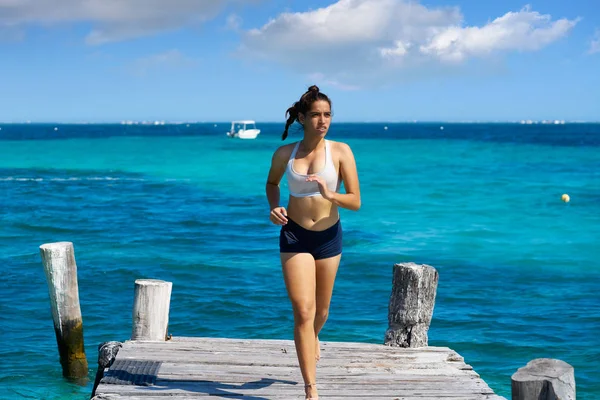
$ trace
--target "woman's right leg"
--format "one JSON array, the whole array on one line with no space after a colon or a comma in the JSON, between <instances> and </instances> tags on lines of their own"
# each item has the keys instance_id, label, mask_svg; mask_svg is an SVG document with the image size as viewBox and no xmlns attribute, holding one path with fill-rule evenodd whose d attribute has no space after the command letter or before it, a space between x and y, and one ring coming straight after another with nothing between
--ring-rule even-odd
<instances>
[{"instance_id":1,"label":"woman's right leg","mask_svg":"<svg viewBox=\"0 0 600 400\"><path fill-rule=\"evenodd\" d=\"M281 253L281 260L284 280L294 313L294 340L300 368L305 385L316 384L315 336L314 325L316 309L316 270L314 257L308 253ZM316 386L310 386L306 388L307 398L317 398Z\"/></svg>"},{"instance_id":2,"label":"woman's right leg","mask_svg":"<svg viewBox=\"0 0 600 400\"><path fill-rule=\"evenodd\" d=\"M316 337L315 357L318 362L320 359L320 352L318 336L328 317L334 284L341 257L341 253L339 255L324 259L315 260L316 276L316 308L314 328Z\"/></svg>"}]
</instances>

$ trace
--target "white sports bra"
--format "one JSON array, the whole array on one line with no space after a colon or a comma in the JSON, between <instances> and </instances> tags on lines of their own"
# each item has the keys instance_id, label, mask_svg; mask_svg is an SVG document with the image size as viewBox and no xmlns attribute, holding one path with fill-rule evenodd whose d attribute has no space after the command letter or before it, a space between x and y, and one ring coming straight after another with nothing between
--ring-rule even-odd
<instances>
[{"instance_id":1,"label":"white sports bra","mask_svg":"<svg viewBox=\"0 0 600 400\"><path fill-rule=\"evenodd\" d=\"M291 196L300 197L321 196L317 182L307 182L306 179L311 174L300 174L295 171L293 167L293 163L300 144L300 140L294 147L287 165L286 172L289 192ZM331 154L330 145L329 141L325 140L325 165L322 171L314 174L322 177L326 182L327 188L331 191L337 192L339 188L338 174L335 168Z\"/></svg>"}]
</instances>

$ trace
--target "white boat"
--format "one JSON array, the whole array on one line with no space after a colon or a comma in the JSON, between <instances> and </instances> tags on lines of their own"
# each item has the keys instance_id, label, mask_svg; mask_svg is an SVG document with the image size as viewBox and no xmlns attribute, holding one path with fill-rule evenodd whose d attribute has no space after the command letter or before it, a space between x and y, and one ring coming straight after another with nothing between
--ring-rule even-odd
<instances>
[{"instance_id":1,"label":"white boat","mask_svg":"<svg viewBox=\"0 0 600 400\"><path fill-rule=\"evenodd\" d=\"M232 121L230 131L227 132L227 136L231 138L250 139L255 139L260 132L256 127L255 121L251 120L242 120L238 121Z\"/></svg>"}]
</instances>

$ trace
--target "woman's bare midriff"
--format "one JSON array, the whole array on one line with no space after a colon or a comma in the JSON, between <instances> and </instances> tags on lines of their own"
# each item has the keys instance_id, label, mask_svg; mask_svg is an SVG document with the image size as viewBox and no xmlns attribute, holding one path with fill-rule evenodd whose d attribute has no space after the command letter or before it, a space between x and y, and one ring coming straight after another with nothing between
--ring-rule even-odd
<instances>
[{"instance_id":1,"label":"woman's bare midriff","mask_svg":"<svg viewBox=\"0 0 600 400\"><path fill-rule=\"evenodd\" d=\"M338 206L320 196L300 197L290 196L287 209L288 217L295 222L304 228L309 230L320 231L324 230L334 225L339 220Z\"/></svg>"}]
</instances>

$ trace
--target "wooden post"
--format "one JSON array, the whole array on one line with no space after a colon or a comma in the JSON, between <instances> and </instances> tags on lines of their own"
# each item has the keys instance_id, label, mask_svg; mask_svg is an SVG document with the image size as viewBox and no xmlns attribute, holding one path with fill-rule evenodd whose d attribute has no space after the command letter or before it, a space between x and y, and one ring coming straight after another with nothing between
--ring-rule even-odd
<instances>
[{"instance_id":1,"label":"wooden post","mask_svg":"<svg viewBox=\"0 0 600 400\"><path fill-rule=\"evenodd\" d=\"M171 292L173 283L160 280L146 279L139 279L135 281L135 297L133 309L133 319L132 340L157 341L165 341L167 336Z\"/></svg>"},{"instance_id":2,"label":"wooden post","mask_svg":"<svg viewBox=\"0 0 600 400\"><path fill-rule=\"evenodd\" d=\"M574 373L574 368L566 362L557 359L539 358L528 362L526 366L520 368L511 376L512 400L527 400L531 399L540 400L575 400L576 396L576 389Z\"/></svg>"},{"instance_id":3,"label":"wooden post","mask_svg":"<svg viewBox=\"0 0 600 400\"><path fill-rule=\"evenodd\" d=\"M88 376L88 364L85 354L82 318L79 301L77 274L77 268L75 260L73 244L69 242L58 242L40 245L40 251L48 286L55 331L63 374L66 378L82 378Z\"/></svg>"},{"instance_id":4,"label":"wooden post","mask_svg":"<svg viewBox=\"0 0 600 400\"><path fill-rule=\"evenodd\" d=\"M438 279L438 272L433 267L426 265L418 265L414 263L394 264L393 275L393 286L389 304L388 317L389 326L385 334L384 344L389 346L408 347L424 347L428 345L428 338L427 334L432 317L435 301Z\"/></svg>"},{"instance_id":5,"label":"wooden post","mask_svg":"<svg viewBox=\"0 0 600 400\"><path fill-rule=\"evenodd\" d=\"M95 392L100 382L104 376L105 370L111 366L116 358L116 356L122 347L122 343L116 341L102 342L98 347L98 368L91 396L92 400L95 396Z\"/></svg>"}]
</instances>

